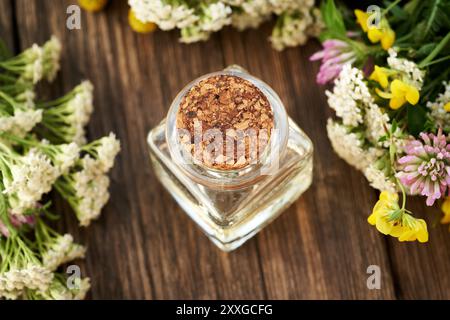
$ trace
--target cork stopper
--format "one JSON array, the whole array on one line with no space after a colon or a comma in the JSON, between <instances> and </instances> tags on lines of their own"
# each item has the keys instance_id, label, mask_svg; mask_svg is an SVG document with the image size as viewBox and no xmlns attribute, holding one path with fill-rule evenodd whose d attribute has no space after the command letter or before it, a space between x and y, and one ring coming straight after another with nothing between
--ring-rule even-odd
<instances>
[{"instance_id":1,"label":"cork stopper","mask_svg":"<svg viewBox=\"0 0 450 320\"><path fill-rule=\"evenodd\" d=\"M188 91L182 99L177 113L176 126L180 133L179 141L188 152L198 161L210 168L222 170L233 170L243 168L251 164L257 163L268 144L271 132L274 126L274 118L272 108L266 96L253 84L249 81L233 75L216 75L202 80Z\"/></svg>"}]
</instances>

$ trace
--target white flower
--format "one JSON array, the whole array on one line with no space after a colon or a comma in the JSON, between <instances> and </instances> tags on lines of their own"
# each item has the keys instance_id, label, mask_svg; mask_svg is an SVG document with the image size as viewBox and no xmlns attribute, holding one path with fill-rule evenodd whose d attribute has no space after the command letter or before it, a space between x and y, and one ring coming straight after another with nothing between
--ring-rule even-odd
<instances>
[{"instance_id":1,"label":"white flower","mask_svg":"<svg viewBox=\"0 0 450 320\"><path fill-rule=\"evenodd\" d=\"M100 214L101 210L109 199L109 194L108 189L110 181L107 175L103 171L102 164L97 160L86 154L80 161L81 168L80 170L61 177L56 183L57 189L73 208L79 221L81 226L88 226L92 220L96 219Z\"/></svg>"},{"instance_id":2,"label":"white flower","mask_svg":"<svg viewBox=\"0 0 450 320\"><path fill-rule=\"evenodd\" d=\"M50 40L45 43L43 47L43 76L49 81L53 81L56 75L60 68L60 62L59 64L62 46L60 40L53 35Z\"/></svg>"},{"instance_id":3,"label":"white flower","mask_svg":"<svg viewBox=\"0 0 450 320\"><path fill-rule=\"evenodd\" d=\"M197 22L200 18L196 15L194 13L195 10L184 5L180 5L175 7L174 8L171 13L171 14L173 18L176 22L176 27L180 29L190 26Z\"/></svg>"},{"instance_id":4,"label":"white flower","mask_svg":"<svg viewBox=\"0 0 450 320\"><path fill-rule=\"evenodd\" d=\"M76 172L74 176L75 180L75 185L77 188L76 195L79 200L77 208L77 216L81 226L88 226L92 220L98 219L102 209L109 199L109 194L108 190L110 181L107 175L92 175L86 174L86 171Z\"/></svg>"},{"instance_id":5,"label":"white flower","mask_svg":"<svg viewBox=\"0 0 450 320\"><path fill-rule=\"evenodd\" d=\"M41 80L43 75L43 49L36 44L33 44L33 46L25 51L24 53L27 62L24 68L24 71L20 79L25 81L29 81L34 84Z\"/></svg>"},{"instance_id":6,"label":"white flower","mask_svg":"<svg viewBox=\"0 0 450 320\"><path fill-rule=\"evenodd\" d=\"M366 84L363 80L363 75L361 70L353 67L349 64L345 64L338 77L334 82L333 92L326 91L329 106L336 111L336 115L341 118L344 125L355 127L363 123L362 109L366 106L368 106L374 102Z\"/></svg>"},{"instance_id":7,"label":"white flower","mask_svg":"<svg viewBox=\"0 0 450 320\"><path fill-rule=\"evenodd\" d=\"M73 295L73 300L81 300L85 299L85 297L90 288L90 278L86 277L78 281L76 288L72 289Z\"/></svg>"},{"instance_id":8,"label":"white flower","mask_svg":"<svg viewBox=\"0 0 450 320\"><path fill-rule=\"evenodd\" d=\"M84 299L87 293L90 288L90 279L86 277L82 279L76 278L74 282L73 287L68 288L66 284L67 280L63 276L58 274L53 280L49 287L46 291L42 291L32 292L27 296L31 296L32 299L47 300L80 300Z\"/></svg>"},{"instance_id":9,"label":"white flower","mask_svg":"<svg viewBox=\"0 0 450 320\"><path fill-rule=\"evenodd\" d=\"M396 193L397 192L397 188L395 183L393 182L391 178L386 176L384 172L382 170L378 169L374 163L371 163L363 172L364 174L367 179L372 187L380 191L388 191L392 193Z\"/></svg>"},{"instance_id":10,"label":"white flower","mask_svg":"<svg viewBox=\"0 0 450 320\"><path fill-rule=\"evenodd\" d=\"M333 148L338 155L348 163L359 170L363 170L369 166L373 162L384 152L380 149L365 146L362 135L356 133L350 132L348 128L345 126L328 119L327 126L327 132Z\"/></svg>"},{"instance_id":11,"label":"white flower","mask_svg":"<svg viewBox=\"0 0 450 320\"><path fill-rule=\"evenodd\" d=\"M100 139L92 143L92 148L87 147L88 152L92 153L96 160L98 164L97 165L100 172L105 173L109 171L113 167L115 158L120 150L120 142L116 137L114 133L110 133L108 136L100 138Z\"/></svg>"},{"instance_id":12,"label":"white flower","mask_svg":"<svg viewBox=\"0 0 450 320\"><path fill-rule=\"evenodd\" d=\"M15 159L14 163L10 165L10 170L11 174L8 178L5 174L3 182L5 187L4 193L8 194L11 207L14 212L18 214L22 213L26 209L31 208L41 199L42 195L50 191L53 184L59 175L58 171L51 163L50 159L41 152L35 149L31 149L26 155Z\"/></svg>"},{"instance_id":13,"label":"white flower","mask_svg":"<svg viewBox=\"0 0 450 320\"><path fill-rule=\"evenodd\" d=\"M388 49L389 56L387 59L388 64L391 68L401 72L405 74L409 79L411 84L419 90L421 89L423 83L423 79L425 72L419 69L417 65L413 62L406 59L401 58L397 58L397 52L392 48Z\"/></svg>"},{"instance_id":14,"label":"white flower","mask_svg":"<svg viewBox=\"0 0 450 320\"><path fill-rule=\"evenodd\" d=\"M9 131L13 134L20 137L24 137L26 133L30 132L36 125L38 123L42 121L42 110L28 109L30 110L24 110L16 109L14 113L12 126Z\"/></svg>"},{"instance_id":15,"label":"white flower","mask_svg":"<svg viewBox=\"0 0 450 320\"><path fill-rule=\"evenodd\" d=\"M223 26L231 24L231 15L232 11L230 7L220 2L216 3L212 3L207 6L203 9L202 14L200 20L200 26L202 30L212 32L220 30Z\"/></svg>"},{"instance_id":16,"label":"white flower","mask_svg":"<svg viewBox=\"0 0 450 320\"><path fill-rule=\"evenodd\" d=\"M450 113L444 109L445 104L450 103L450 81L446 82L442 82L446 90L442 93L440 93L435 102L427 102L427 106L430 110L430 114L432 118L438 126L442 127L445 131L450 131Z\"/></svg>"},{"instance_id":17,"label":"white flower","mask_svg":"<svg viewBox=\"0 0 450 320\"><path fill-rule=\"evenodd\" d=\"M55 146L55 148L59 149L54 158L54 164L58 169L58 170L62 175L68 172L69 168L73 166L79 157L80 147L75 143L70 143L68 144L64 144L59 146Z\"/></svg>"},{"instance_id":18,"label":"white flower","mask_svg":"<svg viewBox=\"0 0 450 320\"><path fill-rule=\"evenodd\" d=\"M43 109L43 118L42 123L46 128L48 132L45 137L51 141L59 143L66 142L75 142L80 145L85 144L85 132L84 128L88 122L93 111L93 85L88 81L83 81L80 85L76 86L70 93L54 102L49 103L43 106L37 105Z\"/></svg>"},{"instance_id":19,"label":"white flower","mask_svg":"<svg viewBox=\"0 0 450 320\"><path fill-rule=\"evenodd\" d=\"M42 291L46 291L53 278L53 273L44 267L38 264L28 263L24 268L16 269L12 269L0 274L0 294L4 292L9 292L13 294L23 291L26 288L34 290L38 290Z\"/></svg>"},{"instance_id":20,"label":"white flower","mask_svg":"<svg viewBox=\"0 0 450 320\"><path fill-rule=\"evenodd\" d=\"M387 147L387 141L379 142L379 139L387 134L387 131L389 131L391 126L389 122L389 116L384 112L381 109L378 105L374 103L370 103L368 107L365 110L364 118L364 122L366 129L367 139L375 145L379 145Z\"/></svg>"},{"instance_id":21,"label":"white flower","mask_svg":"<svg viewBox=\"0 0 450 320\"><path fill-rule=\"evenodd\" d=\"M89 81L84 81L74 89L76 95L68 103L68 109L73 110L74 120L84 126L88 123L91 115L93 111L93 84Z\"/></svg>"},{"instance_id":22,"label":"white flower","mask_svg":"<svg viewBox=\"0 0 450 320\"><path fill-rule=\"evenodd\" d=\"M85 251L84 247L73 242L73 238L70 234L66 234L63 236L59 236L49 249L45 251L42 255L44 265L47 269L52 271L56 270L58 266L73 260L84 257Z\"/></svg>"},{"instance_id":23,"label":"white flower","mask_svg":"<svg viewBox=\"0 0 450 320\"><path fill-rule=\"evenodd\" d=\"M291 14L286 13L278 17L279 21L274 29L270 38L273 46L276 50L282 50L286 47L291 47L299 45L304 44L308 38L308 36L306 32L308 28L313 22L313 18L310 13L309 8L304 8L300 11L296 11L295 13Z\"/></svg>"}]
</instances>

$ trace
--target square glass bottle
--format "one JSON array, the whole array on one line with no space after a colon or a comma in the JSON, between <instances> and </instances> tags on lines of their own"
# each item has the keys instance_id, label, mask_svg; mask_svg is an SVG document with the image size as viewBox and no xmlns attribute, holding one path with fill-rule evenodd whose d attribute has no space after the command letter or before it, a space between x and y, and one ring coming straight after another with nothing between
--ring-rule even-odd
<instances>
[{"instance_id":1,"label":"square glass bottle","mask_svg":"<svg viewBox=\"0 0 450 320\"><path fill-rule=\"evenodd\" d=\"M187 214L195 221L207 236L220 248L225 251L230 251L238 247L278 216L310 186L312 179L312 166L313 146L306 134L289 118L279 97L267 84L249 74L238 66L231 66L222 71L209 74L196 79L182 89L173 102L166 118L148 134L148 142L150 149L150 157L157 177ZM242 168L231 170L219 170L208 167L194 161L186 162L181 155L179 139L176 126L177 114L182 99L191 88L203 80L216 75L227 75L241 78L252 83L267 97L273 112L275 134L271 135L270 142L261 158L256 162Z\"/></svg>"}]
</instances>

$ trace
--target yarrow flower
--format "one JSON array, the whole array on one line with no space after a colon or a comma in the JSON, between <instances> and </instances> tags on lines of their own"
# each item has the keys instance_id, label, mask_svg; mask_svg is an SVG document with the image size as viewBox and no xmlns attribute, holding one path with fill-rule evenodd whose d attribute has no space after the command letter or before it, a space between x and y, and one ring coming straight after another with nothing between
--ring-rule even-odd
<instances>
[{"instance_id":1,"label":"yarrow flower","mask_svg":"<svg viewBox=\"0 0 450 320\"><path fill-rule=\"evenodd\" d=\"M417 89L420 90L423 83L423 79L426 73L418 67L416 63L403 58L397 58L397 52L392 48L388 50L389 57L387 58L387 62L390 68L393 70L403 73L406 78L407 78L409 83Z\"/></svg>"},{"instance_id":2,"label":"yarrow flower","mask_svg":"<svg viewBox=\"0 0 450 320\"><path fill-rule=\"evenodd\" d=\"M444 89L445 89L443 93L440 93L436 100L433 102L429 101L426 105L430 112L431 118L435 123L438 127L442 127L446 132L450 131L450 81L443 81Z\"/></svg>"},{"instance_id":3,"label":"yarrow flower","mask_svg":"<svg viewBox=\"0 0 450 320\"><path fill-rule=\"evenodd\" d=\"M45 194L55 187L74 209L82 225L88 225L90 221L98 216L109 197L108 189L109 181L107 174L114 164L114 159L120 149L119 141L112 134L85 145L84 127L88 122L93 109L92 98L92 84L87 81L74 88L70 93L59 99L48 103L36 103L34 84L42 78L52 81L59 68L60 42L54 37L41 47L34 45L18 56L0 61L0 299L83 299L90 287L90 278L76 279L70 285L66 276L55 272L59 266L75 259L84 257L86 248L74 242L70 234L61 235L45 224L45 220L60 218L55 214L48 211L51 202L41 203Z\"/></svg>"},{"instance_id":4,"label":"yarrow flower","mask_svg":"<svg viewBox=\"0 0 450 320\"><path fill-rule=\"evenodd\" d=\"M7 92L3 92L0 87L0 103L2 107L0 111L0 132L8 132L19 136L23 136L34 128L42 119L42 111L33 109L34 103L27 101L17 101L15 97L10 96ZM25 91L19 94L18 99L29 99L26 97L20 97L21 94L25 94Z\"/></svg>"},{"instance_id":5,"label":"yarrow flower","mask_svg":"<svg viewBox=\"0 0 450 320\"><path fill-rule=\"evenodd\" d=\"M363 76L362 71L347 64L343 68L338 77L334 82L333 92L326 90L329 106L336 111L336 115L341 118L344 125L355 127L363 123L363 115L362 111L363 107L373 103L373 99L366 84L363 80Z\"/></svg>"},{"instance_id":6,"label":"yarrow flower","mask_svg":"<svg viewBox=\"0 0 450 320\"><path fill-rule=\"evenodd\" d=\"M271 43L276 50L280 51L287 47L292 47L304 44L307 40L309 35L311 35L310 27L314 22L314 16L308 6L294 11L288 11L281 14L278 18L277 22L270 38Z\"/></svg>"},{"instance_id":7,"label":"yarrow flower","mask_svg":"<svg viewBox=\"0 0 450 320\"><path fill-rule=\"evenodd\" d=\"M19 76L20 81L28 82L35 84L43 78L50 80L53 80L56 73L59 69L59 62L61 47L59 40L55 37L53 37L41 47L34 43L31 48L12 58L0 62L0 68L4 69L12 74Z\"/></svg>"},{"instance_id":8,"label":"yarrow flower","mask_svg":"<svg viewBox=\"0 0 450 320\"><path fill-rule=\"evenodd\" d=\"M356 60L356 57L350 46L346 42L339 40L334 39L330 39L322 42L323 50L317 52L310 57L310 60L313 61L322 60L319 72L316 77L316 82L320 84L325 84L330 81L336 78L341 72L344 66L345 65L350 64Z\"/></svg>"},{"instance_id":9,"label":"yarrow flower","mask_svg":"<svg viewBox=\"0 0 450 320\"><path fill-rule=\"evenodd\" d=\"M44 267L51 271L56 270L59 266L63 264L79 258L83 258L86 250L84 247L78 244L74 243L73 238L70 234L61 235L44 224L44 222L39 219L36 225L35 230L36 238L42 258L42 262Z\"/></svg>"},{"instance_id":10,"label":"yarrow flower","mask_svg":"<svg viewBox=\"0 0 450 320\"><path fill-rule=\"evenodd\" d=\"M56 75L60 68L60 59L62 46L60 41L56 36L52 36L50 40L46 42L43 46L43 55L42 59L43 67L43 75L47 80L51 82L55 79Z\"/></svg>"},{"instance_id":11,"label":"yarrow flower","mask_svg":"<svg viewBox=\"0 0 450 320\"><path fill-rule=\"evenodd\" d=\"M369 182L372 187L380 191L387 191L391 193L397 193L397 187L392 176L390 174L386 174L386 170L390 168L382 162L384 161L378 161L369 165L363 172L366 178Z\"/></svg>"},{"instance_id":12,"label":"yarrow flower","mask_svg":"<svg viewBox=\"0 0 450 320\"><path fill-rule=\"evenodd\" d=\"M0 297L6 297L10 299L16 299L25 289L29 289L43 291L47 289L53 278L53 273L44 267L42 265L35 254L19 236L13 236L6 239L0 239L1 243L1 255L9 259L3 260L0 268Z\"/></svg>"},{"instance_id":13,"label":"yarrow flower","mask_svg":"<svg viewBox=\"0 0 450 320\"><path fill-rule=\"evenodd\" d=\"M116 156L120 149L120 144L113 133L83 147L82 151L87 153L79 160L73 169L69 173L65 174L56 182L55 186L59 193L67 200L74 210L81 226L88 226L92 220L96 219L99 215L101 210L108 200L109 196L108 189L110 181L106 174L112 167Z\"/></svg>"},{"instance_id":14,"label":"yarrow flower","mask_svg":"<svg viewBox=\"0 0 450 320\"><path fill-rule=\"evenodd\" d=\"M400 208L398 201L398 197L397 193L392 193L384 190L380 195L379 200L375 205L371 214L368 219L369 224L376 226L377 230L386 235L390 235L397 238L400 241L413 241L417 240L422 243L428 241L428 234L426 222L422 219L417 219L408 214L404 208Z\"/></svg>"},{"instance_id":15,"label":"yarrow flower","mask_svg":"<svg viewBox=\"0 0 450 320\"><path fill-rule=\"evenodd\" d=\"M111 133L109 135L96 140L89 144L83 147L83 150L90 154L93 158L97 160L98 164L98 168L100 172L105 173L109 171L113 167L115 158L120 150L120 142L116 139L115 134Z\"/></svg>"},{"instance_id":16,"label":"yarrow flower","mask_svg":"<svg viewBox=\"0 0 450 320\"><path fill-rule=\"evenodd\" d=\"M361 170L365 169L379 158L382 153L380 149L368 146L366 146L363 140L363 133L352 132L349 128L330 119L328 119L327 128L327 132L333 148L337 154L349 164Z\"/></svg>"},{"instance_id":17,"label":"yarrow flower","mask_svg":"<svg viewBox=\"0 0 450 320\"><path fill-rule=\"evenodd\" d=\"M13 212L19 214L30 208L34 207L44 194L50 191L53 184L59 175L58 170L52 164L50 159L44 154L36 149L30 149L26 155L22 156L16 153L6 145L0 143L0 162L4 187L5 187L4 194L8 195L9 204L12 208Z\"/></svg>"},{"instance_id":18,"label":"yarrow flower","mask_svg":"<svg viewBox=\"0 0 450 320\"><path fill-rule=\"evenodd\" d=\"M66 143L75 142L80 145L85 143L85 132L84 128L89 120L93 110L93 85L88 81L84 81L65 96L52 102L37 104L38 108L42 109L42 125L45 130L42 129L37 132L53 143Z\"/></svg>"},{"instance_id":19,"label":"yarrow flower","mask_svg":"<svg viewBox=\"0 0 450 320\"><path fill-rule=\"evenodd\" d=\"M318 35L321 23L318 11L313 9L315 1L309 0L297 0L293 1L279 0L233 0L191 1L179 0L175 1L167 0L129 0L128 2L137 20L143 24L154 23L162 30L170 30L176 28L181 30L180 42L189 43L207 40L211 33L219 30L228 25L232 25L241 30L259 25L273 14L279 15L279 19L271 38L274 47L280 50L287 46L292 46L304 43L307 37ZM139 33L141 28L136 28ZM133 20L132 25L137 24Z\"/></svg>"},{"instance_id":20,"label":"yarrow flower","mask_svg":"<svg viewBox=\"0 0 450 320\"><path fill-rule=\"evenodd\" d=\"M397 176L403 185L409 188L411 194L420 194L427 197L426 203L429 206L433 205L436 200L444 196L450 182L450 146L448 145L446 136L443 134L441 128L436 135L429 133L420 133L420 140L414 140L408 143L405 148L406 155L400 158L398 161L400 168Z\"/></svg>"},{"instance_id":21,"label":"yarrow flower","mask_svg":"<svg viewBox=\"0 0 450 320\"><path fill-rule=\"evenodd\" d=\"M57 182L55 186L58 191L69 203L75 212L81 226L87 226L100 215L100 211L109 199L108 187L110 182L108 176L102 173L96 160L87 155L80 160L81 170L68 174L62 176Z\"/></svg>"},{"instance_id":22,"label":"yarrow flower","mask_svg":"<svg viewBox=\"0 0 450 320\"><path fill-rule=\"evenodd\" d=\"M45 291L29 290L25 290L24 295L27 300L80 300L84 299L87 293L90 288L90 279L86 277L82 279L76 277L74 285L70 288L67 287L67 277L59 273L55 273L55 275L47 290Z\"/></svg>"}]
</instances>

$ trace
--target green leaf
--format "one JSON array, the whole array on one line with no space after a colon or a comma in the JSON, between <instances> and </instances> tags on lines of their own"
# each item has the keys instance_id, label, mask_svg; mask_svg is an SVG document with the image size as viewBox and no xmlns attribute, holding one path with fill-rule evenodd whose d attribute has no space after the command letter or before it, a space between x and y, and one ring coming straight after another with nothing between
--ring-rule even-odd
<instances>
[{"instance_id":1,"label":"green leaf","mask_svg":"<svg viewBox=\"0 0 450 320\"><path fill-rule=\"evenodd\" d=\"M333 34L339 35L341 36L345 36L346 32L344 21L342 15L335 5L334 0L327 0L322 2L321 9L322 16L325 24L328 30L332 30Z\"/></svg>"},{"instance_id":2,"label":"green leaf","mask_svg":"<svg viewBox=\"0 0 450 320\"><path fill-rule=\"evenodd\" d=\"M425 127L427 120L427 113L425 109L421 106L414 106L408 105L407 108L407 112L408 130L412 135L416 136L420 134L421 132L425 131Z\"/></svg>"}]
</instances>

